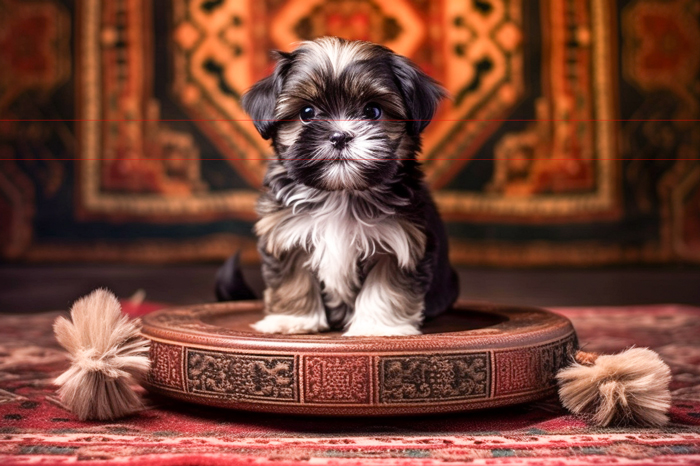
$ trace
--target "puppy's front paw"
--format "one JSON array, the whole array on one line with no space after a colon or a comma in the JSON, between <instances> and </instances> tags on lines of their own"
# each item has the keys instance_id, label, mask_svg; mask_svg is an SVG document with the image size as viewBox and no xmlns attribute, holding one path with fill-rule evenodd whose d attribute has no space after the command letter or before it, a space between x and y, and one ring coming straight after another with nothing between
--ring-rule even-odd
<instances>
[{"instance_id":1,"label":"puppy's front paw","mask_svg":"<svg viewBox=\"0 0 700 466\"><path fill-rule=\"evenodd\" d=\"M345 337L374 336L401 336L420 335L421 333L419 329L409 324L390 326L375 324L353 323L343 335Z\"/></svg>"},{"instance_id":2,"label":"puppy's front paw","mask_svg":"<svg viewBox=\"0 0 700 466\"><path fill-rule=\"evenodd\" d=\"M256 323L250 326L258 332L269 334L302 334L317 333L328 329L328 325L316 316L296 316L271 314Z\"/></svg>"}]
</instances>

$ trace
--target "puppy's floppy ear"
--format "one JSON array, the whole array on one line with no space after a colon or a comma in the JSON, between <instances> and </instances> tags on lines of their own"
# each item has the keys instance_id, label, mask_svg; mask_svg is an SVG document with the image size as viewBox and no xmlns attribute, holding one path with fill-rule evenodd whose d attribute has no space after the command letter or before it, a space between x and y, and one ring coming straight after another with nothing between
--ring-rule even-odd
<instances>
[{"instance_id":1,"label":"puppy's floppy ear","mask_svg":"<svg viewBox=\"0 0 700 466\"><path fill-rule=\"evenodd\" d=\"M292 54L279 51L275 51L273 55L277 58L277 62L274 72L269 76L259 81L243 95L241 103L243 110L250 115L256 128L264 139L268 139L272 136L273 131L277 124L275 120L275 109L277 100L282 90L283 84L292 62Z\"/></svg>"},{"instance_id":2,"label":"puppy's floppy ear","mask_svg":"<svg viewBox=\"0 0 700 466\"><path fill-rule=\"evenodd\" d=\"M409 134L419 135L430 122L441 99L447 97L447 92L433 79L406 58L393 53L391 63L392 69L407 109L409 121L407 127Z\"/></svg>"}]
</instances>

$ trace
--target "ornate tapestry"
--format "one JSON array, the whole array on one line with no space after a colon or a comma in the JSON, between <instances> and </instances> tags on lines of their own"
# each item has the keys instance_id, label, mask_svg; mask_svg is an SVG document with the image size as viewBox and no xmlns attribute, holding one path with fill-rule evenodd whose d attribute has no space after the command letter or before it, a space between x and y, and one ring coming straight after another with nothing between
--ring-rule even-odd
<instances>
[{"instance_id":1,"label":"ornate tapestry","mask_svg":"<svg viewBox=\"0 0 700 466\"><path fill-rule=\"evenodd\" d=\"M700 48L700 6L693 0L0 0L0 251L10 260L96 260L153 262L220 259L240 249L246 260L256 260L253 234L254 204L270 150L240 107L241 93L272 70L271 49L290 50L295 42L327 35L380 42L413 60L448 89L452 99L443 103L424 136L423 166L451 236L451 253L454 263L505 265L700 262Z\"/></svg>"}]
</instances>

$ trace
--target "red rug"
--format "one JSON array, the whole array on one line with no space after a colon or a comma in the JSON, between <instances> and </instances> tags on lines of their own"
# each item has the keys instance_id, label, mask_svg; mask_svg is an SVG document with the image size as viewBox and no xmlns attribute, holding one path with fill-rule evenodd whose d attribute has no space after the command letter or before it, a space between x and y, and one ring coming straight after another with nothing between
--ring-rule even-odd
<instances>
[{"instance_id":1,"label":"red rug","mask_svg":"<svg viewBox=\"0 0 700 466\"><path fill-rule=\"evenodd\" d=\"M147 409L129 418L110 423L80 422L56 401L52 379L68 366L65 353L54 342L51 325L58 313L0 316L0 465L51 464L255 465L259 464L292 465L397 465L412 464L429 465L463 461L475 464L554 465L619 464L647 465L700 463L700 308L665 305L621 308L556 309L573 320L584 349L611 353L633 345L650 347L659 352L673 370L671 423L663 429L595 429L567 414L555 399L504 409L445 416L367 419L325 419L262 415L208 408L149 397ZM129 309L136 314L153 307Z\"/></svg>"}]
</instances>

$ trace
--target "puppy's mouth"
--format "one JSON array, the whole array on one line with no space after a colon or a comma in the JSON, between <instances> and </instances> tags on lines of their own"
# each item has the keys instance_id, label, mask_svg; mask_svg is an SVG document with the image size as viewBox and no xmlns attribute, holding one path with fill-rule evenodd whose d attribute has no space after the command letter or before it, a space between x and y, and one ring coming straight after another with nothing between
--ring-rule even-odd
<instances>
[{"instance_id":1,"label":"puppy's mouth","mask_svg":"<svg viewBox=\"0 0 700 466\"><path fill-rule=\"evenodd\" d=\"M360 161L350 148L347 146L340 148L334 148L328 152L328 156L325 160L327 163L335 165L345 165L354 164L360 162Z\"/></svg>"},{"instance_id":2,"label":"puppy's mouth","mask_svg":"<svg viewBox=\"0 0 700 466\"><path fill-rule=\"evenodd\" d=\"M338 165L343 166L353 164L354 162L355 161L343 158L338 158L336 159L330 160L329 163L333 165Z\"/></svg>"},{"instance_id":3,"label":"puppy's mouth","mask_svg":"<svg viewBox=\"0 0 700 466\"><path fill-rule=\"evenodd\" d=\"M329 158L327 161L333 164L339 164L343 165L358 162L353 156L346 148L342 150L337 150L333 153L333 157Z\"/></svg>"}]
</instances>

